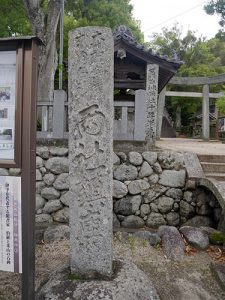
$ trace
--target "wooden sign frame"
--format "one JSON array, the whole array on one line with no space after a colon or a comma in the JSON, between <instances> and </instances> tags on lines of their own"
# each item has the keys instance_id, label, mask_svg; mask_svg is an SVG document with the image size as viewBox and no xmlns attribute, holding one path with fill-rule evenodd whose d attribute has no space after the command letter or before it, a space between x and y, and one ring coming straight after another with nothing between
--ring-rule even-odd
<instances>
[{"instance_id":1,"label":"wooden sign frame","mask_svg":"<svg viewBox=\"0 0 225 300\"><path fill-rule=\"evenodd\" d=\"M22 210L22 300L35 299L35 193L36 171L36 108L38 64L38 46L42 44L40 40L34 37L22 37L16 38L0 39L0 51L11 51L16 50L16 102L15 125L15 149L14 160L0 160L0 168L21 168L21 188Z\"/></svg>"}]
</instances>

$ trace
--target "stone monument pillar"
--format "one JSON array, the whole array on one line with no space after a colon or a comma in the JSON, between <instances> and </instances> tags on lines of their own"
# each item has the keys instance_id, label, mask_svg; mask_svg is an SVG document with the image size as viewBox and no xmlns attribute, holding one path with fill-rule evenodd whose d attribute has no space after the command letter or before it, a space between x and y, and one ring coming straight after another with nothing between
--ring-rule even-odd
<instances>
[{"instance_id":1,"label":"stone monument pillar","mask_svg":"<svg viewBox=\"0 0 225 300\"><path fill-rule=\"evenodd\" d=\"M157 120L157 109L158 87L158 75L159 69L158 65L150 64L147 65L146 84L146 90L147 94L146 105L146 122L145 126L146 136L147 147L151 147L155 145L156 136Z\"/></svg>"},{"instance_id":2,"label":"stone monument pillar","mask_svg":"<svg viewBox=\"0 0 225 300\"><path fill-rule=\"evenodd\" d=\"M71 198L70 213L71 266L71 272L85 278L93 278L110 277L112 273L112 169L113 143L113 84L114 62L114 43L112 34L110 29L98 27L84 27L70 32L69 37L69 132L70 194Z\"/></svg>"},{"instance_id":3,"label":"stone monument pillar","mask_svg":"<svg viewBox=\"0 0 225 300\"><path fill-rule=\"evenodd\" d=\"M158 99L158 103L157 118L157 128L156 139L158 139L159 140L161 136L162 126L164 112L165 102L166 86L161 92L159 95Z\"/></svg>"}]
</instances>

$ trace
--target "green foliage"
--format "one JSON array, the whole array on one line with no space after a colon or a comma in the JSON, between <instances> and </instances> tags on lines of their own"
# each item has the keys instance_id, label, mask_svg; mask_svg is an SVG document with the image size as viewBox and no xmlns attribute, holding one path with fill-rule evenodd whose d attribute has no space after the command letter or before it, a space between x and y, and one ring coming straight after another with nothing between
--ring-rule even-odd
<instances>
[{"instance_id":1,"label":"green foliage","mask_svg":"<svg viewBox=\"0 0 225 300\"><path fill-rule=\"evenodd\" d=\"M225 1L223 0L217 0L215 1L211 1L206 5L204 6L204 10L205 10L207 14L212 15L216 14L220 16L220 20L219 23L221 27L224 27L225 23Z\"/></svg>"},{"instance_id":2,"label":"green foliage","mask_svg":"<svg viewBox=\"0 0 225 300\"><path fill-rule=\"evenodd\" d=\"M220 113L221 112L223 114L225 114L225 96L221 96L223 97L218 98L216 102L216 106Z\"/></svg>"}]
</instances>

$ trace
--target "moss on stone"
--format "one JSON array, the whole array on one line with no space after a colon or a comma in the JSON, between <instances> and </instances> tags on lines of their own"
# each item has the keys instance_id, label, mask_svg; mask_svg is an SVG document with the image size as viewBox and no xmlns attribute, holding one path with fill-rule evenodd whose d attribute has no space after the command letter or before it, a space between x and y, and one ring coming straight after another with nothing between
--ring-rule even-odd
<instances>
[{"instance_id":1,"label":"moss on stone","mask_svg":"<svg viewBox=\"0 0 225 300\"><path fill-rule=\"evenodd\" d=\"M225 241L225 234L221 232L217 231L219 232L213 232L209 234L210 241L216 242L219 243L224 243Z\"/></svg>"}]
</instances>

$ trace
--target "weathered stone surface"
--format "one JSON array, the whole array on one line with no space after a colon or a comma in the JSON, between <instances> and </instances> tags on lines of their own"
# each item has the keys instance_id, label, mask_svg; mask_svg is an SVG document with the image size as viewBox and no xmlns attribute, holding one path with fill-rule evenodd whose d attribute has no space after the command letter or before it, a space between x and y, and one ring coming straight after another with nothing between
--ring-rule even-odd
<instances>
[{"instance_id":1,"label":"weathered stone surface","mask_svg":"<svg viewBox=\"0 0 225 300\"><path fill-rule=\"evenodd\" d=\"M156 163L157 159L157 153L155 152L145 151L147 152L143 152L142 155L145 161L146 161L152 166Z\"/></svg>"},{"instance_id":2,"label":"weathered stone surface","mask_svg":"<svg viewBox=\"0 0 225 300\"><path fill-rule=\"evenodd\" d=\"M121 181L126 181L133 180L137 178L138 174L137 168L135 166L122 164L123 165L118 166L114 171L113 177L118 180Z\"/></svg>"},{"instance_id":3,"label":"weathered stone surface","mask_svg":"<svg viewBox=\"0 0 225 300\"><path fill-rule=\"evenodd\" d=\"M119 199L127 195L128 192L127 185L117 180L113 180L113 197Z\"/></svg>"},{"instance_id":4,"label":"weathered stone surface","mask_svg":"<svg viewBox=\"0 0 225 300\"><path fill-rule=\"evenodd\" d=\"M158 198L158 208L161 213L166 213L172 210L174 201L173 199L165 196L161 196L163 197Z\"/></svg>"},{"instance_id":5,"label":"weathered stone surface","mask_svg":"<svg viewBox=\"0 0 225 300\"><path fill-rule=\"evenodd\" d=\"M180 233L179 232L176 227L170 226L160 226L158 230L158 234L161 238L162 239L162 243L163 251L167 258L176 261L182 260L184 257L185 245L182 238Z\"/></svg>"},{"instance_id":6,"label":"weathered stone surface","mask_svg":"<svg viewBox=\"0 0 225 300\"><path fill-rule=\"evenodd\" d=\"M131 182L128 186L128 190L130 194L134 195L138 194L147 189L150 187L149 183L144 180L139 179L141 180L136 180Z\"/></svg>"},{"instance_id":7,"label":"weathered stone surface","mask_svg":"<svg viewBox=\"0 0 225 300\"><path fill-rule=\"evenodd\" d=\"M48 160L45 166L47 170L48 169L49 170L54 174L68 173L69 171L69 162L67 158L63 157L53 157Z\"/></svg>"},{"instance_id":8,"label":"weathered stone surface","mask_svg":"<svg viewBox=\"0 0 225 300\"><path fill-rule=\"evenodd\" d=\"M145 163L144 161L139 172L139 178L142 178L147 177L153 174L153 170L151 166L145 161Z\"/></svg>"},{"instance_id":9,"label":"weathered stone surface","mask_svg":"<svg viewBox=\"0 0 225 300\"><path fill-rule=\"evenodd\" d=\"M42 181L42 175L39 169L36 169L36 181Z\"/></svg>"},{"instance_id":10,"label":"weathered stone surface","mask_svg":"<svg viewBox=\"0 0 225 300\"><path fill-rule=\"evenodd\" d=\"M68 148L62 147L51 147L50 150L51 155L56 156L66 156L68 153Z\"/></svg>"},{"instance_id":11,"label":"weathered stone surface","mask_svg":"<svg viewBox=\"0 0 225 300\"><path fill-rule=\"evenodd\" d=\"M21 170L18 168L10 168L9 171L9 175L14 176L19 176L21 174Z\"/></svg>"},{"instance_id":12,"label":"weathered stone surface","mask_svg":"<svg viewBox=\"0 0 225 300\"><path fill-rule=\"evenodd\" d=\"M44 207L43 210L44 213L48 213L49 214L54 212L57 211L62 208L62 204L61 204L60 200L51 200L47 202L46 202Z\"/></svg>"},{"instance_id":13,"label":"weathered stone surface","mask_svg":"<svg viewBox=\"0 0 225 300\"><path fill-rule=\"evenodd\" d=\"M55 189L56 188L50 187L46 187L42 189L41 194L42 197L48 200L52 200L56 199L60 197L60 192Z\"/></svg>"},{"instance_id":14,"label":"weathered stone surface","mask_svg":"<svg viewBox=\"0 0 225 300\"><path fill-rule=\"evenodd\" d=\"M180 217L178 213L174 212L169 212L166 216L166 218L168 225L173 226L178 226L180 222Z\"/></svg>"},{"instance_id":15,"label":"weathered stone surface","mask_svg":"<svg viewBox=\"0 0 225 300\"><path fill-rule=\"evenodd\" d=\"M189 218L194 215L195 210L193 206L189 204L185 201L181 200L180 203L180 215L186 218Z\"/></svg>"},{"instance_id":16,"label":"weathered stone surface","mask_svg":"<svg viewBox=\"0 0 225 300\"><path fill-rule=\"evenodd\" d=\"M40 168L43 167L43 159L40 157L36 157L36 168Z\"/></svg>"},{"instance_id":17,"label":"weathered stone surface","mask_svg":"<svg viewBox=\"0 0 225 300\"><path fill-rule=\"evenodd\" d=\"M36 211L43 208L45 204L45 200L38 194L36 194Z\"/></svg>"},{"instance_id":18,"label":"weathered stone surface","mask_svg":"<svg viewBox=\"0 0 225 300\"><path fill-rule=\"evenodd\" d=\"M39 194L40 194L43 188L45 187L45 183L42 181L40 182L36 182L36 193Z\"/></svg>"},{"instance_id":19,"label":"weathered stone surface","mask_svg":"<svg viewBox=\"0 0 225 300\"><path fill-rule=\"evenodd\" d=\"M224 291L225 289L225 265L223 263L217 262L212 262L210 266L212 272L219 285L221 286Z\"/></svg>"},{"instance_id":20,"label":"weathered stone surface","mask_svg":"<svg viewBox=\"0 0 225 300\"><path fill-rule=\"evenodd\" d=\"M36 154L42 158L44 159L48 159L49 157L49 151L48 147L44 146L38 146L36 149Z\"/></svg>"},{"instance_id":21,"label":"weathered stone surface","mask_svg":"<svg viewBox=\"0 0 225 300\"><path fill-rule=\"evenodd\" d=\"M119 165L120 163L120 159L114 152L113 154L113 165Z\"/></svg>"},{"instance_id":22,"label":"weathered stone surface","mask_svg":"<svg viewBox=\"0 0 225 300\"><path fill-rule=\"evenodd\" d=\"M114 275L112 280L108 281L104 280L87 281L69 280L70 270L69 265L63 267L52 274L51 275L49 280L41 289L37 295L37 300L47 299L50 300L65 299L65 290L66 292L66 296L68 300L108 300L159 300L159 297L153 285L143 271L139 270L136 265L130 262L117 259L115 263L117 271Z\"/></svg>"},{"instance_id":23,"label":"weathered stone surface","mask_svg":"<svg viewBox=\"0 0 225 300\"><path fill-rule=\"evenodd\" d=\"M160 243L161 241L161 239L157 233L153 233L148 231L138 231L134 233L134 237L135 236L141 239L147 240L151 246L154 246Z\"/></svg>"},{"instance_id":24,"label":"weathered stone surface","mask_svg":"<svg viewBox=\"0 0 225 300\"><path fill-rule=\"evenodd\" d=\"M58 190L62 190L69 189L69 174L67 173L63 173L59 175L56 179L53 184L54 188Z\"/></svg>"},{"instance_id":25,"label":"weathered stone surface","mask_svg":"<svg viewBox=\"0 0 225 300\"><path fill-rule=\"evenodd\" d=\"M185 191L183 197L184 195L184 200L188 202L189 203L191 203L192 202L193 194L191 191Z\"/></svg>"},{"instance_id":26,"label":"weathered stone surface","mask_svg":"<svg viewBox=\"0 0 225 300\"><path fill-rule=\"evenodd\" d=\"M168 188L158 185L155 185L155 186L147 191L144 196L144 201L145 203L149 203L153 201L163 194L165 193Z\"/></svg>"},{"instance_id":27,"label":"weathered stone surface","mask_svg":"<svg viewBox=\"0 0 225 300\"><path fill-rule=\"evenodd\" d=\"M188 190L195 190L196 188L196 181L194 180L187 180L185 185L185 189Z\"/></svg>"},{"instance_id":28,"label":"weathered stone surface","mask_svg":"<svg viewBox=\"0 0 225 300\"><path fill-rule=\"evenodd\" d=\"M183 167L184 161L183 154L177 152L173 152L169 151L165 150L167 151L160 152L158 155L158 159L162 168L165 169L174 169L178 170Z\"/></svg>"},{"instance_id":29,"label":"weathered stone surface","mask_svg":"<svg viewBox=\"0 0 225 300\"><path fill-rule=\"evenodd\" d=\"M5 176L9 175L9 171L8 170L4 168L0 168L0 176Z\"/></svg>"},{"instance_id":30,"label":"weathered stone surface","mask_svg":"<svg viewBox=\"0 0 225 300\"><path fill-rule=\"evenodd\" d=\"M73 195L69 190L68 192L67 192L61 196L60 200L64 205L69 206L70 206L70 203L74 200Z\"/></svg>"},{"instance_id":31,"label":"weathered stone surface","mask_svg":"<svg viewBox=\"0 0 225 300\"><path fill-rule=\"evenodd\" d=\"M117 217L115 213L113 213L113 228L119 228L120 226L120 222Z\"/></svg>"},{"instance_id":32,"label":"weathered stone surface","mask_svg":"<svg viewBox=\"0 0 225 300\"><path fill-rule=\"evenodd\" d=\"M152 185L158 183L159 179L159 175L157 174L152 174L148 179L148 180L151 186Z\"/></svg>"},{"instance_id":33,"label":"weathered stone surface","mask_svg":"<svg viewBox=\"0 0 225 300\"><path fill-rule=\"evenodd\" d=\"M133 228L139 228L143 227L145 223L144 223L143 219L137 216L131 215L130 215L124 219L121 224L122 227Z\"/></svg>"},{"instance_id":34,"label":"weathered stone surface","mask_svg":"<svg viewBox=\"0 0 225 300\"><path fill-rule=\"evenodd\" d=\"M160 213L152 212L151 212L146 222L146 225L151 228L157 228L162 225L166 225L166 222L162 215Z\"/></svg>"},{"instance_id":35,"label":"weathered stone surface","mask_svg":"<svg viewBox=\"0 0 225 300\"><path fill-rule=\"evenodd\" d=\"M160 178L159 183L165 186L178 188L180 187L184 187L185 184L186 174L185 170L175 171L177 170L164 170L160 176Z\"/></svg>"},{"instance_id":36,"label":"weathered stone surface","mask_svg":"<svg viewBox=\"0 0 225 300\"><path fill-rule=\"evenodd\" d=\"M44 175L45 175L47 171L45 167L42 167L39 169L43 176Z\"/></svg>"},{"instance_id":37,"label":"weathered stone surface","mask_svg":"<svg viewBox=\"0 0 225 300\"><path fill-rule=\"evenodd\" d=\"M46 185L51 186L54 182L56 177L52 174L50 173L46 174L45 174L43 178L43 182L44 181Z\"/></svg>"},{"instance_id":38,"label":"weathered stone surface","mask_svg":"<svg viewBox=\"0 0 225 300\"><path fill-rule=\"evenodd\" d=\"M139 195L135 196L128 196L119 200L115 202L114 207L114 209L115 213L125 215L131 215L135 213L139 208L142 201L142 197Z\"/></svg>"},{"instance_id":39,"label":"weathered stone surface","mask_svg":"<svg viewBox=\"0 0 225 300\"><path fill-rule=\"evenodd\" d=\"M166 192L166 196L170 197L177 200L181 200L183 196L183 193L181 189L172 188L167 191Z\"/></svg>"},{"instance_id":40,"label":"weathered stone surface","mask_svg":"<svg viewBox=\"0 0 225 300\"><path fill-rule=\"evenodd\" d=\"M127 155L123 152L118 152L117 154L121 160L122 163L123 161L123 163L127 161Z\"/></svg>"},{"instance_id":41,"label":"weathered stone surface","mask_svg":"<svg viewBox=\"0 0 225 300\"><path fill-rule=\"evenodd\" d=\"M185 226L191 226L195 227L206 226L210 227L214 226L214 224L212 220L208 217L204 216L194 216L194 217L190 219L184 224L182 225Z\"/></svg>"},{"instance_id":42,"label":"weathered stone surface","mask_svg":"<svg viewBox=\"0 0 225 300\"><path fill-rule=\"evenodd\" d=\"M114 63L114 40L110 29L101 27L83 27L70 32L69 37L69 144L70 178L70 190L74 196L74 200L70 207L71 213L71 272L87 277L106 276L111 276L112 272L112 198L113 180L112 176L113 148L113 85Z\"/></svg>"},{"instance_id":43,"label":"weathered stone surface","mask_svg":"<svg viewBox=\"0 0 225 300\"><path fill-rule=\"evenodd\" d=\"M153 212L158 212L158 206L154 203L150 203L150 211Z\"/></svg>"},{"instance_id":44,"label":"weathered stone surface","mask_svg":"<svg viewBox=\"0 0 225 300\"><path fill-rule=\"evenodd\" d=\"M144 216L150 213L150 206L147 204L142 204L140 208L140 213L141 217L145 217Z\"/></svg>"},{"instance_id":45,"label":"weathered stone surface","mask_svg":"<svg viewBox=\"0 0 225 300\"><path fill-rule=\"evenodd\" d=\"M154 173L155 171L157 174L161 174L162 173L162 169L159 163L157 161L153 166Z\"/></svg>"},{"instance_id":46,"label":"weathered stone surface","mask_svg":"<svg viewBox=\"0 0 225 300\"><path fill-rule=\"evenodd\" d=\"M58 225L60 226L49 227L45 230L44 235L44 241L48 243L51 243L57 240L64 239L62 238L69 239L70 233L69 226L65 225Z\"/></svg>"},{"instance_id":47,"label":"weathered stone surface","mask_svg":"<svg viewBox=\"0 0 225 300\"><path fill-rule=\"evenodd\" d=\"M70 212L68 207L64 207L64 208L52 214L53 220L57 222L64 223L68 223L69 221L69 212Z\"/></svg>"},{"instance_id":48,"label":"weathered stone surface","mask_svg":"<svg viewBox=\"0 0 225 300\"><path fill-rule=\"evenodd\" d=\"M35 221L37 223L51 223L53 221L51 216L48 214L38 214L37 216L36 214Z\"/></svg>"},{"instance_id":49,"label":"weathered stone surface","mask_svg":"<svg viewBox=\"0 0 225 300\"><path fill-rule=\"evenodd\" d=\"M204 231L199 228L197 228L189 226L184 226L180 228L180 232L184 235L188 243L201 250L204 250L208 248L209 244L209 240L208 236Z\"/></svg>"},{"instance_id":50,"label":"weathered stone surface","mask_svg":"<svg viewBox=\"0 0 225 300\"><path fill-rule=\"evenodd\" d=\"M142 164L143 160L142 155L140 153L136 152L129 152L128 157L130 163L136 166L140 166Z\"/></svg>"}]
</instances>

